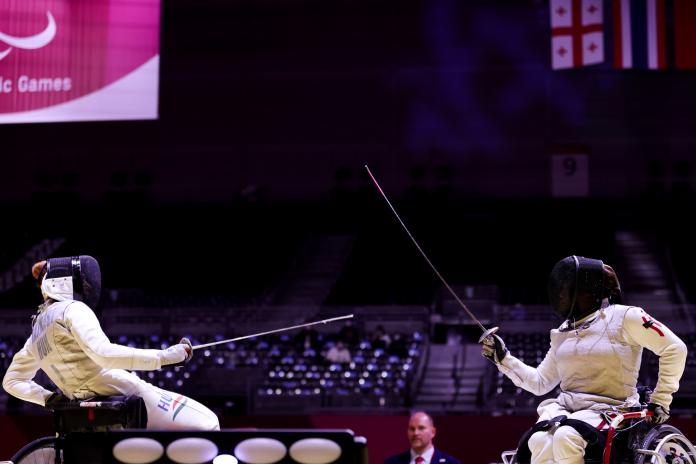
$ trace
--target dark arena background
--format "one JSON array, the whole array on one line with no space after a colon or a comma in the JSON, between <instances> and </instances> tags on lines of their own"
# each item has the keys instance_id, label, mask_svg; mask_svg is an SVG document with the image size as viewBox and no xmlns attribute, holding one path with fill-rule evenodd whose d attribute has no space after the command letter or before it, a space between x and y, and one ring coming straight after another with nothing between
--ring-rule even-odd
<instances>
[{"instance_id":1,"label":"dark arena background","mask_svg":"<svg viewBox=\"0 0 696 464\"><path fill-rule=\"evenodd\" d=\"M406 428L410 411L425 410L436 419L435 445L467 464L501 463L500 452L514 448L521 434L535 422L539 399L516 386L480 355L479 330L423 259L366 173L367 164L426 254L465 304L487 326L497 326L511 353L536 367L549 347L549 330L560 325L548 303L545 284L556 261L573 254L602 259L616 269L628 304L640 306L680 336L689 348L687 366L671 408L671 423L696 440L696 296L694 212L696 205L696 37L696 9L689 0L670 0L667 57L662 69L616 66L614 2L604 1L604 58L593 65L552 69L552 5L547 0L166 0L161 3L158 119L0 125L0 375L31 332L31 317L42 298L31 276L32 263L50 257L90 254L101 263L103 288L98 318L112 342L143 348L162 348L188 336L194 345L354 313L352 327L342 322L244 340L197 351L186 366L137 374L150 383L193 397L217 412L223 429L349 429L366 439L371 464L407 449ZM50 412L1 393L0 400L0 460L9 458L29 440L54 433ZM655 386L658 358L645 350L639 384ZM349 347L350 362L330 362L325 355L340 340ZM50 388L50 381L40 372L36 381Z\"/></svg>"}]
</instances>

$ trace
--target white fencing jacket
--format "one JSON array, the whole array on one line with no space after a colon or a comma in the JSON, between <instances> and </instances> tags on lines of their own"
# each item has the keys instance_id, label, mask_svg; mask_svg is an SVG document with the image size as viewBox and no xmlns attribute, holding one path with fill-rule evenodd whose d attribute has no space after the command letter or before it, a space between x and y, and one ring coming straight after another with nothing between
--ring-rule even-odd
<instances>
[{"instance_id":1,"label":"white fencing jacket","mask_svg":"<svg viewBox=\"0 0 696 464\"><path fill-rule=\"evenodd\" d=\"M83 399L104 394L114 394L114 390L129 395L140 381L135 375L124 370L156 370L162 366L157 350L133 348L111 343L102 330L98 320L92 310L81 301L68 300L41 305L33 327L32 333L21 350L16 353L3 379L3 388L15 397L43 406L52 392L39 385L32 380L39 369L43 370L68 398Z\"/></svg>"},{"instance_id":2,"label":"white fencing jacket","mask_svg":"<svg viewBox=\"0 0 696 464\"><path fill-rule=\"evenodd\" d=\"M659 374L650 401L668 408L672 400L672 394L678 390L679 382L684 370L687 354L687 347L668 327L652 318L642 308L619 305L611 305L599 310L575 324L575 328L563 331L565 324L550 333L551 342L550 348L541 364L535 368L527 365L509 353L497 367L518 386L536 395L547 394L560 383L561 392L555 401L570 412L587 409L600 411L614 407L620 408L638 405L637 382L643 348L647 348L659 357Z\"/></svg>"}]
</instances>

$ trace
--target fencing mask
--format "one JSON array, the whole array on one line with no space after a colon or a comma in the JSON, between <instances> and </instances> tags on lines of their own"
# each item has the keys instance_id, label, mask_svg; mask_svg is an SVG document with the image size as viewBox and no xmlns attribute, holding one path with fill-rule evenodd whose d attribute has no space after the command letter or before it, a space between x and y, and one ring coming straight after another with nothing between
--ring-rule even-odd
<instances>
[{"instance_id":1,"label":"fencing mask","mask_svg":"<svg viewBox=\"0 0 696 464\"><path fill-rule=\"evenodd\" d=\"M608 297L612 303L620 302L621 293L616 275L612 268L606 265L602 261L573 255L560 260L554 267L549 278L548 286L549 300L555 312L563 319L581 319L599 308L603 299Z\"/></svg>"},{"instance_id":2,"label":"fencing mask","mask_svg":"<svg viewBox=\"0 0 696 464\"><path fill-rule=\"evenodd\" d=\"M69 257L53 258L47 260L36 276L40 283L41 290L44 296L57 301L70 300L82 301L92 309L96 311L101 291L101 276L99 264L95 258L87 255Z\"/></svg>"}]
</instances>

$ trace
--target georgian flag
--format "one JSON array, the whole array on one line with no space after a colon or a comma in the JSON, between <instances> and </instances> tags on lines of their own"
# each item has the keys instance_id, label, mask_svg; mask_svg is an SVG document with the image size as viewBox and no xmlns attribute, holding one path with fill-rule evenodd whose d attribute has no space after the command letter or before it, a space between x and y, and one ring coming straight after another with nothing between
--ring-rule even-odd
<instances>
[{"instance_id":1,"label":"georgian flag","mask_svg":"<svg viewBox=\"0 0 696 464\"><path fill-rule=\"evenodd\" d=\"M550 6L552 37L551 36L552 69L563 69L601 63L604 61L604 34L602 0L551 0Z\"/></svg>"}]
</instances>

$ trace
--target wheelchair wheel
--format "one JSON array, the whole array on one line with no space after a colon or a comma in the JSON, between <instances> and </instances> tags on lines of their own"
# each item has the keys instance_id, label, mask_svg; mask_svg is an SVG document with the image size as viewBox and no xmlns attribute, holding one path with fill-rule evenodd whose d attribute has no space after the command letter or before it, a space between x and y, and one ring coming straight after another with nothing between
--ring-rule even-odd
<instances>
[{"instance_id":1,"label":"wheelchair wheel","mask_svg":"<svg viewBox=\"0 0 696 464\"><path fill-rule=\"evenodd\" d=\"M696 464L696 449L690 441L675 427L668 425L662 425L654 428L647 433L640 446L640 450L635 450L635 464L643 464L665 462L669 463L690 464ZM658 457L658 455L662 457L662 462Z\"/></svg>"},{"instance_id":2,"label":"wheelchair wheel","mask_svg":"<svg viewBox=\"0 0 696 464\"><path fill-rule=\"evenodd\" d=\"M56 441L56 437L44 437L35 440L26 445L22 448L12 457L11 462L15 464L55 464L61 462L56 460L56 452L55 447Z\"/></svg>"}]
</instances>

